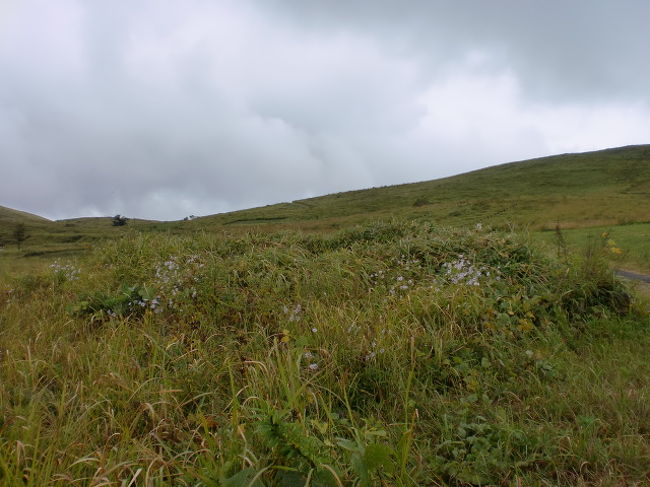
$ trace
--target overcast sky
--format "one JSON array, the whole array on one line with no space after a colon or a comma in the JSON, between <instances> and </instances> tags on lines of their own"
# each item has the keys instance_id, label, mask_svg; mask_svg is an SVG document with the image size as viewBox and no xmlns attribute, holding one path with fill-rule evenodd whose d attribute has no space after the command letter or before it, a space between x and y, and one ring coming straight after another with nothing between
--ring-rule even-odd
<instances>
[{"instance_id":1,"label":"overcast sky","mask_svg":"<svg viewBox=\"0 0 650 487\"><path fill-rule=\"evenodd\" d=\"M298 0L0 0L0 204L54 218L115 214L160 219L179 219L189 214L204 215L352 189L432 179L511 160L632 144L650 143L650 3L646 0L402 0L320 1Z\"/></svg>"}]
</instances>

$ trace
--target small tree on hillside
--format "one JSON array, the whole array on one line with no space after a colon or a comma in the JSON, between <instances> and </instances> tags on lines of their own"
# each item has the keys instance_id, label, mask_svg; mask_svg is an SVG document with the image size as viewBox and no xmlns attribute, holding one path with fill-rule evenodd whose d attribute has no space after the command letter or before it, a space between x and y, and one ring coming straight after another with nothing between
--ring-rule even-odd
<instances>
[{"instance_id":1,"label":"small tree on hillside","mask_svg":"<svg viewBox=\"0 0 650 487\"><path fill-rule=\"evenodd\" d=\"M118 214L113 217L112 221L112 225L115 226L123 226L127 224L128 218L119 214Z\"/></svg>"},{"instance_id":2,"label":"small tree on hillside","mask_svg":"<svg viewBox=\"0 0 650 487\"><path fill-rule=\"evenodd\" d=\"M16 244L18 249L20 250L22 243L29 238L29 234L28 236L26 230L24 223L18 223L15 227L13 233L13 239Z\"/></svg>"}]
</instances>

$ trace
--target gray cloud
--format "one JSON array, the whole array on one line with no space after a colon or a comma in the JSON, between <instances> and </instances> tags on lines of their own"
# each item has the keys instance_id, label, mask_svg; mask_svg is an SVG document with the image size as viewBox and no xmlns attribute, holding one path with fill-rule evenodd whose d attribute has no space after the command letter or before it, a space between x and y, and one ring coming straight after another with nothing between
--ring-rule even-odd
<instances>
[{"instance_id":1,"label":"gray cloud","mask_svg":"<svg viewBox=\"0 0 650 487\"><path fill-rule=\"evenodd\" d=\"M645 0L623 0L614 4L604 0L549 0L542 3L530 0L500 0L492 2L481 2L462 0L411 0L405 3L388 0L358 0L354 2L340 3L325 1L272 0L259 3L268 7L269 14L279 11L310 29L319 29L324 35L334 29L347 29L375 37L392 46L395 51L417 56L423 68L433 75L443 66L471 51L479 50L490 54L493 67L514 69L531 95L562 100L589 97L642 97L647 103L649 95L650 65L643 57L644 46L650 45L650 30L646 29L650 6Z\"/></svg>"},{"instance_id":2,"label":"gray cloud","mask_svg":"<svg viewBox=\"0 0 650 487\"><path fill-rule=\"evenodd\" d=\"M360 1L344 5L335 2L249 1L88 2L63 0L56 3L34 0L8 3L0 30L0 204L55 217L116 213L169 220L191 214L206 214L356 188L434 178L495 163L552 153L647 142L650 134L649 65L643 58L649 35L642 22L650 11L643 2L545 2L542 10L537 2L396 2Z\"/></svg>"}]
</instances>

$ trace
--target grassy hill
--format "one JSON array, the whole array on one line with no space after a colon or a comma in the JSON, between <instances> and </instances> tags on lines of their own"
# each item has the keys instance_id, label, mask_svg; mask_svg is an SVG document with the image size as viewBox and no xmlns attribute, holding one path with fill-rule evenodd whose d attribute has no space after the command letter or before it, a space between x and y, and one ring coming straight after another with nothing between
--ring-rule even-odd
<instances>
[{"instance_id":1,"label":"grassy hill","mask_svg":"<svg viewBox=\"0 0 650 487\"><path fill-rule=\"evenodd\" d=\"M125 227L112 227L110 217L69 219L55 222L14 210L0 208L0 237L6 241L17 221L24 222L30 235L26 247L29 254L54 255L85 251L96 243L134 231L183 234L207 231L232 234L247 232L252 228L267 232L282 229L296 229L321 232L377 220L386 220L397 217L449 225L466 225L480 222L497 226L514 224L534 230L573 229L597 227L602 231L608 231L617 226L650 222L650 144L576 154L566 154L499 165L443 179L339 193L198 218L191 221L161 222L134 219ZM634 243L626 250L631 266L645 269L649 248L633 236L639 232L623 229L625 241ZM574 240L582 243L588 234L578 231Z\"/></svg>"},{"instance_id":2,"label":"grassy hill","mask_svg":"<svg viewBox=\"0 0 650 487\"><path fill-rule=\"evenodd\" d=\"M186 229L238 232L254 226L258 230L298 229L312 231L326 231L375 220L386 220L394 217L431 222L446 225L472 225L479 222L496 226L512 225L529 228L539 240L555 245L553 234L546 230L564 229L566 242L574 248L583 247L606 232L623 250L623 254L611 256L615 264L646 272L650 271L650 208L650 145L640 145L576 154L566 154L499 165L443 179L340 193L200 218L186 224Z\"/></svg>"},{"instance_id":3,"label":"grassy hill","mask_svg":"<svg viewBox=\"0 0 650 487\"><path fill-rule=\"evenodd\" d=\"M313 487L536 485L648 486L650 467L650 323L647 300L616 278L606 264L609 258L628 258L620 248L648 249L648 147L630 147L586 154L566 155L503 165L436 181L350 192L180 222L130 221L127 226L113 227L110 218L84 218L53 222L8 210L5 231L22 220L31 236L22 250L8 246L0 254L0 485L9 487L51 485L143 485L283 487L297 485ZM572 253L570 246L592 241L586 252ZM541 230L517 233L512 222ZM545 232L559 224L573 231Z\"/></svg>"},{"instance_id":4,"label":"grassy hill","mask_svg":"<svg viewBox=\"0 0 650 487\"><path fill-rule=\"evenodd\" d=\"M442 179L339 193L198 218L190 222L155 222L135 219L130 225L145 231L160 231L211 230L253 225L323 229L390 216L406 217L448 224L463 224L476 222L524 224L534 229L554 228L558 222L564 228L622 224L650 221L650 145L640 145L576 154L566 154L504 164ZM0 232L17 221L23 221L37 232L49 233L54 240L64 240L72 234L88 237L108 237L115 233L110 218L80 218L53 222L33 215L0 207Z\"/></svg>"},{"instance_id":5,"label":"grassy hill","mask_svg":"<svg viewBox=\"0 0 650 487\"><path fill-rule=\"evenodd\" d=\"M194 226L269 224L281 225L319 221L323 225L363 220L388 214L418 218L454 224L480 221L495 223L512 222L529 225L535 228L554 227L558 221L563 227L577 227L650 221L650 146L642 145L577 154L567 154L505 164L437 180L340 193L201 218L190 223Z\"/></svg>"},{"instance_id":6,"label":"grassy hill","mask_svg":"<svg viewBox=\"0 0 650 487\"><path fill-rule=\"evenodd\" d=\"M39 216L29 213L0 206L0 242L9 238L13 230L17 224L21 223L33 229L37 229L40 231L50 227L51 221Z\"/></svg>"},{"instance_id":7,"label":"grassy hill","mask_svg":"<svg viewBox=\"0 0 650 487\"><path fill-rule=\"evenodd\" d=\"M0 206L0 225L4 226L21 222L26 223L40 223L49 222L50 220L40 216L29 213Z\"/></svg>"}]
</instances>

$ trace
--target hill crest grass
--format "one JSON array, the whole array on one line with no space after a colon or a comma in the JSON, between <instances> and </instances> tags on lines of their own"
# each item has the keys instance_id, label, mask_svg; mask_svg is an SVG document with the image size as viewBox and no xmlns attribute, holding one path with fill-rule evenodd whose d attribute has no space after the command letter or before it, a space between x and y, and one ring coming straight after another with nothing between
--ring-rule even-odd
<instances>
[{"instance_id":1,"label":"hill crest grass","mask_svg":"<svg viewBox=\"0 0 650 487\"><path fill-rule=\"evenodd\" d=\"M607 271L601 252L558 260L546 257L522 235L481 227L457 229L397 220L364 225L324 236L297 232L251 233L226 238L202 233L192 237L131 234L103 245L82 260L57 263L43 270L3 280L0 292L0 484L9 486L78 485L332 486L501 485L630 485L650 482L649 407L648 318L639 302Z\"/></svg>"},{"instance_id":2,"label":"hill crest grass","mask_svg":"<svg viewBox=\"0 0 650 487\"><path fill-rule=\"evenodd\" d=\"M131 220L127 228L112 227L110 218L80 218L51 222L35 217L23 220L31 237L26 244L32 251L58 251L63 247L91 246L106 238L118 238L134 229L144 232L182 234L199 231L247 233L252 225L260 231L294 230L324 232L380 219L389 220L396 217L460 226L481 222L496 225L514 224L536 230L551 230L558 226L570 228L650 222L650 145L638 145L577 154L566 154L504 164L436 180L346 192L197 218L191 221L163 222ZM10 245L12 226L20 212L0 207L0 244Z\"/></svg>"}]
</instances>

